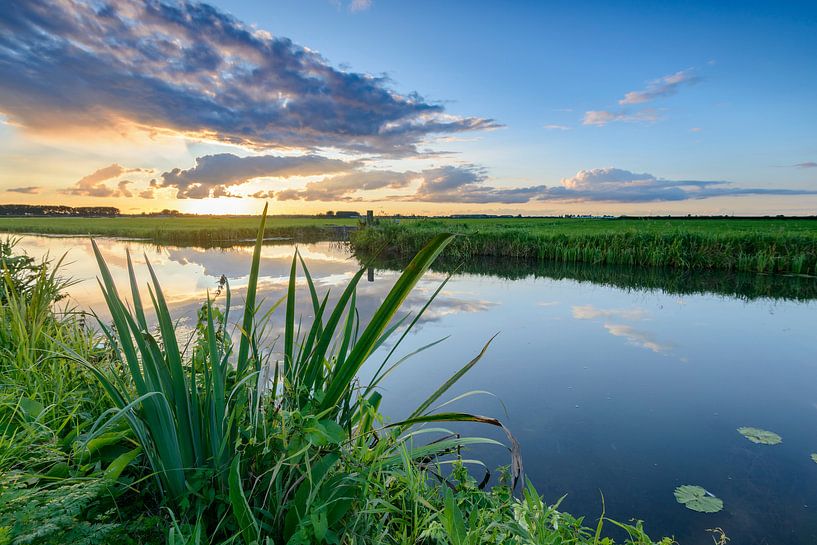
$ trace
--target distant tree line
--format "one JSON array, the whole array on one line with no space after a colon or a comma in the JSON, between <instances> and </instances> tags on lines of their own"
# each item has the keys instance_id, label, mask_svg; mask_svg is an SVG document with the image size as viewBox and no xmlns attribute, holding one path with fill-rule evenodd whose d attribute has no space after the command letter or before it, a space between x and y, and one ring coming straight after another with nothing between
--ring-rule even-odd
<instances>
[{"instance_id":1,"label":"distant tree line","mask_svg":"<svg viewBox=\"0 0 817 545\"><path fill-rule=\"evenodd\" d=\"M115 207L74 207L59 205L35 205L13 204L0 204L0 216L48 216L71 217L113 217L121 215L119 209Z\"/></svg>"}]
</instances>

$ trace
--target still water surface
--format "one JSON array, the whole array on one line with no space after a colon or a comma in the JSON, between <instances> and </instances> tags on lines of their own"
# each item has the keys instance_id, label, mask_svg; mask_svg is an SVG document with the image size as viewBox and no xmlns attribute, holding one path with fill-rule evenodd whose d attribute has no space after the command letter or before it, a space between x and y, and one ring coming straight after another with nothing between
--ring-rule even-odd
<instances>
[{"instance_id":1,"label":"still water surface","mask_svg":"<svg viewBox=\"0 0 817 545\"><path fill-rule=\"evenodd\" d=\"M450 392L450 397L471 390L489 390L493 396L470 397L458 403L458 409L496 416L505 421L520 441L527 475L550 503L567 494L562 508L595 522L600 512L603 492L608 516L620 520L643 519L651 536L672 535L683 545L712 544L707 528L722 527L736 544L811 544L817 542L817 465L809 457L817 448L817 279L745 275L665 273L580 266L555 266L505 262L466 263L452 279L401 348L403 354L445 336L449 339L405 364L384 383L384 410L393 418L404 416L476 353L490 337L499 332L483 360ZM237 317L251 257L251 248L210 249L165 247L103 239L98 242L118 282L126 282L125 249L129 248L145 281L144 252L157 270L174 316L190 327L207 289L213 290L222 274L230 280ZM82 281L69 289L72 303L106 314L95 279L97 268L87 239L25 236L20 246L33 256L68 254L64 273ZM337 242L299 245L319 290L338 292L361 265ZM261 290L268 304L284 294L294 246L272 245L263 247ZM378 262L373 282L362 282L358 295L362 319L368 318L396 279L399 263ZM672 490L682 484L698 484L724 500L724 511L710 515L691 512L675 502ZM407 303L406 310L418 310L445 277L445 272L429 272ZM754 445L735 431L741 425L769 429L784 437L781 446ZM492 467L508 463L507 453L497 449L477 453ZM309 320L308 296L302 292L302 315ZM465 431L491 436L491 431L478 426Z\"/></svg>"}]
</instances>

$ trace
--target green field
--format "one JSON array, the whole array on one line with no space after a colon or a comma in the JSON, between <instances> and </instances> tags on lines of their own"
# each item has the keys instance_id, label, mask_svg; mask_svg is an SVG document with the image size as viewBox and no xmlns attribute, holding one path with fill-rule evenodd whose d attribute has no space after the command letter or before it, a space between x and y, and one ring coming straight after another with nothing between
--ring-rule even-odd
<instances>
[{"instance_id":1,"label":"green field","mask_svg":"<svg viewBox=\"0 0 817 545\"><path fill-rule=\"evenodd\" d=\"M0 232L35 233L54 235L88 235L129 238L140 238L159 243L204 246L220 246L254 239L259 221L257 216L186 216L182 217L125 217L103 218L13 217L0 218ZM265 237L282 237L303 240L315 240L344 238L348 229L358 226L358 219L269 217L265 231Z\"/></svg>"},{"instance_id":2,"label":"green field","mask_svg":"<svg viewBox=\"0 0 817 545\"><path fill-rule=\"evenodd\" d=\"M716 269L766 272L817 273L817 219L614 219L510 218L465 220L439 219L381 221L379 225L352 233L351 239L354 249L360 254L411 255L434 235L441 232L453 232L462 235L448 248L447 257L462 260L477 256L494 256L545 260L570 263L579 262L613 265L675 267L685 269Z\"/></svg>"},{"instance_id":3,"label":"green field","mask_svg":"<svg viewBox=\"0 0 817 545\"><path fill-rule=\"evenodd\" d=\"M509 257L568 263L672 267L684 269L709 269L806 274L817 275L817 219L580 219L546 218L458 219L382 219L376 227L357 230L358 219L270 217L265 230L265 237L305 241L350 239L356 252L361 255L407 256L415 253L436 234L448 231L462 235L447 249L446 258L463 261L477 256ZM145 239L156 243L203 246L224 246L253 240L258 218L250 216L199 216L182 217L55 218L51 217L0 218L0 232L37 233L56 235L88 235Z\"/></svg>"}]
</instances>

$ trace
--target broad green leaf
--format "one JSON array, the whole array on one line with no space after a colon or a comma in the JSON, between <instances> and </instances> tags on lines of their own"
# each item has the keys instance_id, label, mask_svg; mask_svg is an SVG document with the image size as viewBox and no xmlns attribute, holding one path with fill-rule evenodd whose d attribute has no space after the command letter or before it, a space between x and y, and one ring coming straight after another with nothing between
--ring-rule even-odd
<instances>
[{"instance_id":1,"label":"broad green leaf","mask_svg":"<svg viewBox=\"0 0 817 545\"><path fill-rule=\"evenodd\" d=\"M694 485L682 485L675 489L674 494L677 501L691 510L706 513L715 513L723 510L723 501L705 490L704 488Z\"/></svg>"},{"instance_id":2,"label":"broad green leaf","mask_svg":"<svg viewBox=\"0 0 817 545\"><path fill-rule=\"evenodd\" d=\"M781 436L775 433L770 431L752 427L742 427L737 429L738 432L752 442L758 444L773 445L780 444L782 440Z\"/></svg>"},{"instance_id":3,"label":"broad green leaf","mask_svg":"<svg viewBox=\"0 0 817 545\"><path fill-rule=\"evenodd\" d=\"M318 422L321 431L326 437L328 442L332 444L338 444L346 440L346 432L338 423L332 420L325 419Z\"/></svg>"},{"instance_id":4,"label":"broad green leaf","mask_svg":"<svg viewBox=\"0 0 817 545\"><path fill-rule=\"evenodd\" d=\"M105 471L105 477L113 481L117 480L126 467L132 463L142 451L141 447L137 447L120 455L109 464Z\"/></svg>"},{"instance_id":5,"label":"broad green leaf","mask_svg":"<svg viewBox=\"0 0 817 545\"><path fill-rule=\"evenodd\" d=\"M39 402L35 400L25 397L24 397L19 400L19 405L27 419L33 420L37 418L44 410L44 406Z\"/></svg>"}]
</instances>

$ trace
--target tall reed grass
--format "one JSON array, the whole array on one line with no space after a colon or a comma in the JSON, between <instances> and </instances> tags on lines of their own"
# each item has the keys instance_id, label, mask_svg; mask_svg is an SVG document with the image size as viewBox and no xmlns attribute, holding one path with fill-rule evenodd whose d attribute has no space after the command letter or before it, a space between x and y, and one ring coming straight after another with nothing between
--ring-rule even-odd
<instances>
[{"instance_id":1,"label":"tall reed grass","mask_svg":"<svg viewBox=\"0 0 817 545\"><path fill-rule=\"evenodd\" d=\"M367 255L385 252L392 255L410 255L441 231L453 230L461 234L450 246L447 253L449 258L463 260L478 256L497 256L569 263L584 263L638 267L669 267L694 270L712 269L772 273L817 274L817 222L801 220L805 227L792 232L769 227L770 223L754 222L755 229L730 229L728 220L713 220L708 230L703 222L688 226L682 221L660 229L657 220L643 220L639 223L618 224L612 219L591 230L579 222L573 227L568 223L553 224L545 222L540 225L528 221L516 226L512 223L455 223L430 220L398 223L383 221L379 225L359 230L351 234L351 245L358 254Z\"/></svg>"},{"instance_id":2,"label":"tall reed grass","mask_svg":"<svg viewBox=\"0 0 817 545\"><path fill-rule=\"evenodd\" d=\"M418 424L471 421L503 427L496 419L463 413L435 413L428 410L480 357L482 352L429 397L405 420L377 428L376 416L381 396L376 386L400 361L387 368L388 356L367 385L356 384L358 371L401 326L407 326L391 350L392 354L419 316L394 320L401 305L428 267L451 241L451 235L438 235L411 260L368 324L360 324L355 304L356 288L364 269L355 274L331 310L327 296L319 297L306 265L297 253L293 259L286 297L263 316L258 316L257 286L266 209L254 249L237 350L227 329L231 295L227 286L225 309L220 311L209 296L204 307L205 322L191 358L185 355L158 278L148 262L151 281L148 291L159 333L152 333L131 258L128 254L130 305L119 293L103 257L94 243L101 276L100 285L114 325L99 324L127 376L116 379L66 346L66 352L96 375L116 406L103 416L87 440L92 441L119 420L126 420L174 511L189 515L190 492L203 482L218 497L229 498L232 524L249 544L268 538L287 543L295 534L318 530L314 524L334 526L359 499L369 472L382 471L407 462L426 464L471 444L499 444L489 439L457 436L441 429L413 431ZM282 360L273 361L258 340L277 305L285 304ZM311 324L303 325L295 317L296 283L299 263L305 277L314 314ZM514 482L522 471L517 446L510 433ZM444 434L441 439L416 445L419 433ZM349 457L367 464L352 468L341 461ZM199 505L198 517L219 506ZM219 532L219 524L207 524L207 532ZM317 523L307 516L317 512Z\"/></svg>"}]
</instances>

